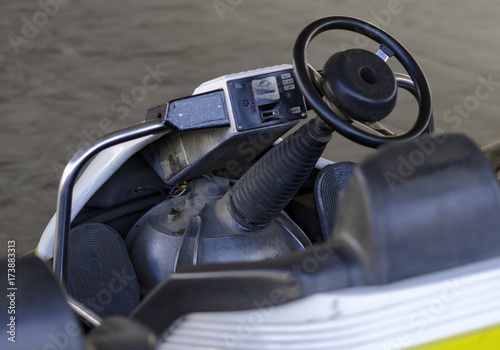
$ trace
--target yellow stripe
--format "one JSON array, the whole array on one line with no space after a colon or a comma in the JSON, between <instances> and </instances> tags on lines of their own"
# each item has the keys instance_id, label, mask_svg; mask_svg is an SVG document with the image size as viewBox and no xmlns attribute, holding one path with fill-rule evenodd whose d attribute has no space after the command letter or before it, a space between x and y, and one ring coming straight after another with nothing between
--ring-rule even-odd
<instances>
[{"instance_id":1,"label":"yellow stripe","mask_svg":"<svg viewBox=\"0 0 500 350\"><path fill-rule=\"evenodd\" d=\"M500 325L491 327L478 331L458 336L426 345L413 348L411 350L500 350Z\"/></svg>"}]
</instances>

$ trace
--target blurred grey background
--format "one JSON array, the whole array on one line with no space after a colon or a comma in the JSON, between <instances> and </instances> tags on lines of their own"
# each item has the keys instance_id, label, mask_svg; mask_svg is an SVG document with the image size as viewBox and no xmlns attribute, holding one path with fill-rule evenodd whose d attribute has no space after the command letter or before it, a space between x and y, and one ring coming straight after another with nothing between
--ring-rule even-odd
<instances>
[{"instance_id":1,"label":"blurred grey background","mask_svg":"<svg viewBox=\"0 0 500 350\"><path fill-rule=\"evenodd\" d=\"M444 131L466 133L482 146L497 139L500 126L498 115L500 91L499 45L500 29L498 1L488 0L471 1L461 0L422 1L400 0L301 1L295 0L264 1L260 0L171 1L147 0L143 1L53 0L26 1L4 0L0 6L1 41L0 50L0 256L5 256L7 238L16 238L19 253L34 248L45 226L55 210L58 181L64 165L78 148L107 131L141 121L149 107L189 94L202 82L224 74L291 62L291 54L296 36L305 25L318 18L329 15L356 16L379 25L400 40L418 60L427 76L433 93L436 126ZM330 55L344 47L340 43L364 47L366 42L350 34L332 34L316 39L309 51L309 59L318 69ZM333 160L359 160L372 151L352 143L337 135L325 154ZM411 124L416 112L416 104L407 94L401 93L399 105L386 124L398 131ZM147 75L156 80L148 80L148 89L143 88Z\"/></svg>"}]
</instances>

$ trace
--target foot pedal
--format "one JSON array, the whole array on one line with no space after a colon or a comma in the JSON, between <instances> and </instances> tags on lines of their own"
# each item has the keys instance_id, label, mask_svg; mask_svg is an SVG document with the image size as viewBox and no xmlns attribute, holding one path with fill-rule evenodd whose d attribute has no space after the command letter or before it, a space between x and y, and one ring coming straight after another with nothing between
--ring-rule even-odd
<instances>
[{"instance_id":1,"label":"foot pedal","mask_svg":"<svg viewBox=\"0 0 500 350\"><path fill-rule=\"evenodd\" d=\"M339 194L343 190L347 183L347 181L356 163L346 161L325 166L319 173L315 183L314 194L320 222L322 237L326 243L332 236L335 220L335 215L338 209Z\"/></svg>"},{"instance_id":2,"label":"foot pedal","mask_svg":"<svg viewBox=\"0 0 500 350\"><path fill-rule=\"evenodd\" d=\"M68 244L67 273L67 287L69 294L103 318L114 316L128 316L139 303L140 296L139 285L123 239L113 228L101 223L90 223L77 226L70 231Z\"/></svg>"}]
</instances>

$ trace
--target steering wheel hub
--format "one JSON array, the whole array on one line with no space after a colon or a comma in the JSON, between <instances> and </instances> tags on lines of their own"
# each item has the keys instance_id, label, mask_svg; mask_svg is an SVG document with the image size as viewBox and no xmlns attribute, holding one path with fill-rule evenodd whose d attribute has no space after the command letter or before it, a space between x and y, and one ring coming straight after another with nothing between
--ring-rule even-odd
<instances>
[{"instance_id":1,"label":"steering wheel hub","mask_svg":"<svg viewBox=\"0 0 500 350\"><path fill-rule=\"evenodd\" d=\"M324 92L327 97L343 114L352 119L362 122L374 122L379 121L388 116L395 106L397 98L397 87L396 80L392 71L382 59L372 52L362 49L351 49L332 55L323 68L322 87Z\"/></svg>"}]
</instances>

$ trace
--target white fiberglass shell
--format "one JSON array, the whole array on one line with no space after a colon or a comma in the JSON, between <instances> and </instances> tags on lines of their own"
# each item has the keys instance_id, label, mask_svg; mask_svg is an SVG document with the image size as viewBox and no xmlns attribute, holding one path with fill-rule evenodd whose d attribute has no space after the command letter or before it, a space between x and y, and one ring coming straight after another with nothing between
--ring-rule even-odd
<instances>
[{"instance_id":1,"label":"white fiberglass shell","mask_svg":"<svg viewBox=\"0 0 500 350\"><path fill-rule=\"evenodd\" d=\"M165 350L220 350L224 349L245 350L263 349L340 350L386 350L405 349L458 335L500 323L500 257L441 272L414 278L384 286L360 287L313 295L300 300L273 307L272 295L268 300L255 300L254 304L261 307L254 310L238 312L226 312L194 313L186 316L173 326L158 349ZM203 298L202 290L199 298Z\"/></svg>"},{"instance_id":2,"label":"white fiberglass shell","mask_svg":"<svg viewBox=\"0 0 500 350\"><path fill-rule=\"evenodd\" d=\"M71 216L72 221L88 201L105 182L132 156L148 144L162 136L160 135L147 136L108 148L100 153L91 161L78 180L74 187ZM44 231L37 247L37 256L45 262L53 257L56 223L56 215L54 214Z\"/></svg>"}]
</instances>

